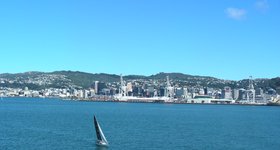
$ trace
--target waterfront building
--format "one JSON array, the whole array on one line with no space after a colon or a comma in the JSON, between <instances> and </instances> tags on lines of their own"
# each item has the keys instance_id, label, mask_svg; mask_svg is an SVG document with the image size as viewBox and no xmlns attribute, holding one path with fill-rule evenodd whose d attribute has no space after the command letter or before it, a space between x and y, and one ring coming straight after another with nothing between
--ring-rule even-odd
<instances>
[{"instance_id":1,"label":"waterfront building","mask_svg":"<svg viewBox=\"0 0 280 150\"><path fill-rule=\"evenodd\" d=\"M251 104L255 104L256 102L255 97L256 99L256 92L254 88L252 77L250 75L250 79L248 79L248 83L249 82L247 90L243 89L240 89L239 92L239 98L238 98L240 103Z\"/></svg>"},{"instance_id":2,"label":"waterfront building","mask_svg":"<svg viewBox=\"0 0 280 150\"><path fill-rule=\"evenodd\" d=\"M147 97L154 97L155 96L154 93L155 95L155 90L153 86L149 86L147 89Z\"/></svg>"},{"instance_id":3,"label":"waterfront building","mask_svg":"<svg viewBox=\"0 0 280 150\"><path fill-rule=\"evenodd\" d=\"M31 91L25 89L23 92L23 96L28 97L32 97Z\"/></svg>"},{"instance_id":4,"label":"waterfront building","mask_svg":"<svg viewBox=\"0 0 280 150\"><path fill-rule=\"evenodd\" d=\"M234 89L233 92L233 99L236 100L238 99L239 95L239 90L238 89Z\"/></svg>"},{"instance_id":5,"label":"waterfront building","mask_svg":"<svg viewBox=\"0 0 280 150\"><path fill-rule=\"evenodd\" d=\"M194 87L192 87L189 89L190 91L191 98L194 98L196 94L195 91Z\"/></svg>"},{"instance_id":6,"label":"waterfront building","mask_svg":"<svg viewBox=\"0 0 280 150\"><path fill-rule=\"evenodd\" d=\"M240 88L242 89L239 89L238 95L239 93L238 97L238 100L244 100L245 99L246 91L244 88Z\"/></svg>"},{"instance_id":7,"label":"waterfront building","mask_svg":"<svg viewBox=\"0 0 280 150\"><path fill-rule=\"evenodd\" d=\"M200 88L198 94L201 95L205 95L205 93L204 88ZM206 90L206 92L207 92L207 91Z\"/></svg>"},{"instance_id":8,"label":"waterfront building","mask_svg":"<svg viewBox=\"0 0 280 150\"><path fill-rule=\"evenodd\" d=\"M164 87L160 87L159 92L159 96L161 97L165 96L165 91L166 91Z\"/></svg>"},{"instance_id":9,"label":"waterfront building","mask_svg":"<svg viewBox=\"0 0 280 150\"><path fill-rule=\"evenodd\" d=\"M100 93L101 95L105 95L109 96L110 94L110 89L108 88L103 88Z\"/></svg>"},{"instance_id":10,"label":"waterfront building","mask_svg":"<svg viewBox=\"0 0 280 150\"><path fill-rule=\"evenodd\" d=\"M95 87L94 85L95 94L98 94L98 85L99 81L95 81Z\"/></svg>"},{"instance_id":11,"label":"waterfront building","mask_svg":"<svg viewBox=\"0 0 280 150\"><path fill-rule=\"evenodd\" d=\"M110 88L110 95L115 95L116 94L116 90L118 89L115 88Z\"/></svg>"},{"instance_id":12,"label":"waterfront building","mask_svg":"<svg viewBox=\"0 0 280 150\"><path fill-rule=\"evenodd\" d=\"M258 88L257 90L256 88L256 96L261 96L265 93L263 93L263 89L262 88Z\"/></svg>"},{"instance_id":13,"label":"waterfront building","mask_svg":"<svg viewBox=\"0 0 280 150\"><path fill-rule=\"evenodd\" d=\"M158 97L158 90L156 89L154 89L154 94L153 95L154 97Z\"/></svg>"},{"instance_id":14,"label":"waterfront building","mask_svg":"<svg viewBox=\"0 0 280 150\"><path fill-rule=\"evenodd\" d=\"M128 92L132 92L133 90L132 83L130 82L127 83L127 87L126 91Z\"/></svg>"},{"instance_id":15,"label":"waterfront building","mask_svg":"<svg viewBox=\"0 0 280 150\"><path fill-rule=\"evenodd\" d=\"M226 86L227 87L223 87L225 88L223 89L221 94L221 98L226 99L232 99L232 92L230 87Z\"/></svg>"},{"instance_id":16,"label":"waterfront building","mask_svg":"<svg viewBox=\"0 0 280 150\"><path fill-rule=\"evenodd\" d=\"M73 96L75 97L79 97L79 91L75 89L73 91Z\"/></svg>"},{"instance_id":17,"label":"waterfront building","mask_svg":"<svg viewBox=\"0 0 280 150\"><path fill-rule=\"evenodd\" d=\"M250 76L248 90L246 90L246 97L247 103L255 103L255 91L253 83L252 76Z\"/></svg>"},{"instance_id":18,"label":"waterfront building","mask_svg":"<svg viewBox=\"0 0 280 150\"><path fill-rule=\"evenodd\" d=\"M184 94L182 95L184 95L183 98L188 98L189 96L188 89L189 88L185 87L183 89Z\"/></svg>"},{"instance_id":19,"label":"waterfront building","mask_svg":"<svg viewBox=\"0 0 280 150\"><path fill-rule=\"evenodd\" d=\"M204 95L208 95L208 88L206 87L204 87Z\"/></svg>"},{"instance_id":20,"label":"waterfront building","mask_svg":"<svg viewBox=\"0 0 280 150\"><path fill-rule=\"evenodd\" d=\"M206 95L199 95L195 96L193 99L189 99L188 98L187 103L201 103L201 104L205 103L220 104L228 104L235 103L235 100L225 99L216 99L210 96Z\"/></svg>"},{"instance_id":21,"label":"waterfront building","mask_svg":"<svg viewBox=\"0 0 280 150\"><path fill-rule=\"evenodd\" d=\"M165 91L165 97L174 98L174 87L172 87L169 80L169 76L167 76L166 86Z\"/></svg>"},{"instance_id":22,"label":"waterfront building","mask_svg":"<svg viewBox=\"0 0 280 150\"><path fill-rule=\"evenodd\" d=\"M176 88L175 93L175 97L178 98L183 98L185 96L184 89L182 88Z\"/></svg>"},{"instance_id":23,"label":"waterfront building","mask_svg":"<svg viewBox=\"0 0 280 150\"><path fill-rule=\"evenodd\" d=\"M95 90L94 89L90 89L90 95L89 93L90 97L91 97L95 96Z\"/></svg>"},{"instance_id":24,"label":"waterfront building","mask_svg":"<svg viewBox=\"0 0 280 150\"><path fill-rule=\"evenodd\" d=\"M82 98L84 97L84 93L83 90L78 90L78 94L77 97Z\"/></svg>"},{"instance_id":25,"label":"waterfront building","mask_svg":"<svg viewBox=\"0 0 280 150\"><path fill-rule=\"evenodd\" d=\"M39 92L37 91L32 91L31 93L31 97L39 97Z\"/></svg>"},{"instance_id":26,"label":"waterfront building","mask_svg":"<svg viewBox=\"0 0 280 150\"><path fill-rule=\"evenodd\" d=\"M83 98L86 99L87 99L89 95L89 91L87 90L83 90Z\"/></svg>"},{"instance_id":27,"label":"waterfront building","mask_svg":"<svg viewBox=\"0 0 280 150\"><path fill-rule=\"evenodd\" d=\"M207 87L207 95L209 96L213 96L211 97L215 96L215 90L212 88Z\"/></svg>"},{"instance_id":28,"label":"waterfront building","mask_svg":"<svg viewBox=\"0 0 280 150\"><path fill-rule=\"evenodd\" d=\"M126 87L126 91L128 96L132 96L133 94L133 87L131 82L128 82Z\"/></svg>"},{"instance_id":29,"label":"waterfront building","mask_svg":"<svg viewBox=\"0 0 280 150\"><path fill-rule=\"evenodd\" d=\"M140 87L134 86L132 91L132 95L135 96L140 96Z\"/></svg>"},{"instance_id":30,"label":"waterfront building","mask_svg":"<svg viewBox=\"0 0 280 150\"><path fill-rule=\"evenodd\" d=\"M98 82L98 89L97 94L101 95L104 94L102 90L106 88L107 88L107 86L105 82Z\"/></svg>"}]
</instances>

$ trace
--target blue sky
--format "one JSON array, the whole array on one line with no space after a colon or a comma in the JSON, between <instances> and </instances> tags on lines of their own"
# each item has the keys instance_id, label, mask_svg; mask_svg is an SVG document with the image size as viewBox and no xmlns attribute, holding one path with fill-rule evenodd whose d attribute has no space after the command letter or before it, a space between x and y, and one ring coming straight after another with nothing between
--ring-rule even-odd
<instances>
[{"instance_id":1,"label":"blue sky","mask_svg":"<svg viewBox=\"0 0 280 150\"><path fill-rule=\"evenodd\" d=\"M39 0L10 0L8 1L0 1L0 46L1 58L0 73L14 73L30 71L43 71L47 72L59 70L74 70L95 73L133 74L150 75L160 72L179 72L194 75L204 75L236 80L247 78L251 75L255 78L270 78L280 76L280 0L215 0L211 1L199 0Z\"/></svg>"}]
</instances>

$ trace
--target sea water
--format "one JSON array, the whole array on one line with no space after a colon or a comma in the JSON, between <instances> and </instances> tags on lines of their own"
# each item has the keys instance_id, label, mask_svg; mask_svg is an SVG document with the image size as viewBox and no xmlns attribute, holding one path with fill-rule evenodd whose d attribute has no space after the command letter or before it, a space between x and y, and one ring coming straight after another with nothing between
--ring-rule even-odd
<instances>
[{"instance_id":1,"label":"sea water","mask_svg":"<svg viewBox=\"0 0 280 150\"><path fill-rule=\"evenodd\" d=\"M55 149L60 150L74 149L85 150L92 150L105 149L95 146L96 137L93 122L93 116L95 114L106 137L110 144L108 149L117 150L158 150L162 149L171 150L256 150L280 150L280 107L262 106L219 105L172 104L140 103L87 102L77 101L70 101L55 99L23 98L3 98L0 102L0 150L13 150L17 149L32 150L51 150Z\"/></svg>"}]
</instances>

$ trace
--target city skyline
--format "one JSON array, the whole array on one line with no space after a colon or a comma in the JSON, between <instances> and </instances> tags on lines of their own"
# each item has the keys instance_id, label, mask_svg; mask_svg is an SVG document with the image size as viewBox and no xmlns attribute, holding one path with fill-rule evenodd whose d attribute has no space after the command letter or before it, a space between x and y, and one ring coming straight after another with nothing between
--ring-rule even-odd
<instances>
[{"instance_id":1,"label":"city skyline","mask_svg":"<svg viewBox=\"0 0 280 150\"><path fill-rule=\"evenodd\" d=\"M66 71L66 72L47 73L47 74L37 72L14 75L6 74L1 75L0 81L0 97L54 97L75 99L84 100L93 100L135 102L170 102L193 103L209 103L218 104L222 103L227 104L237 103L242 104L268 104L268 101L273 99L277 100L279 91L279 78L270 80L269 79L257 80L245 80L236 82L232 81L219 80L219 79L190 76L184 76L180 74L163 74L163 73L153 77L147 77L131 76L124 80L123 76L110 75L106 75L102 78L104 75L95 75L91 76L88 74Z\"/></svg>"},{"instance_id":2,"label":"city skyline","mask_svg":"<svg viewBox=\"0 0 280 150\"><path fill-rule=\"evenodd\" d=\"M74 70L91 73L98 73L121 74L152 75L161 72L178 72L192 75L209 76L222 79L237 80L245 79L251 76L255 78L272 78L280 76L279 63L280 32L279 28L280 24L278 17L280 13L280 1L276 0L222 1L207 2L203 1L180 1L160 0L150 1L146 0L140 1L130 1L126 0L114 1L52 1L35 1L31 0L25 1L0 1L0 17L2 18L0 26L0 43L2 65L0 67L0 73L16 73L32 71L38 71L49 72L61 70Z\"/></svg>"}]
</instances>

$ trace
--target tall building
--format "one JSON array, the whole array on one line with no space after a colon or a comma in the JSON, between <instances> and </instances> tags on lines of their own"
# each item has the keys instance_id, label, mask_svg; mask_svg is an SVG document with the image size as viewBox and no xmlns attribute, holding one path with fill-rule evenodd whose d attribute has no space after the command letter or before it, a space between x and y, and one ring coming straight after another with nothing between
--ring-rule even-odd
<instances>
[{"instance_id":1,"label":"tall building","mask_svg":"<svg viewBox=\"0 0 280 150\"><path fill-rule=\"evenodd\" d=\"M147 95L145 96L149 97L153 97L155 93L155 90L153 86L149 86L147 89Z\"/></svg>"},{"instance_id":2,"label":"tall building","mask_svg":"<svg viewBox=\"0 0 280 150\"><path fill-rule=\"evenodd\" d=\"M93 97L95 94L95 90L94 89L90 89L90 97Z\"/></svg>"},{"instance_id":3,"label":"tall building","mask_svg":"<svg viewBox=\"0 0 280 150\"><path fill-rule=\"evenodd\" d=\"M84 96L84 94L83 90L78 90L78 96L76 97L83 98Z\"/></svg>"},{"instance_id":4,"label":"tall building","mask_svg":"<svg viewBox=\"0 0 280 150\"><path fill-rule=\"evenodd\" d=\"M83 98L87 99L89 95L89 91L87 90L83 90Z\"/></svg>"},{"instance_id":5,"label":"tall building","mask_svg":"<svg viewBox=\"0 0 280 150\"><path fill-rule=\"evenodd\" d=\"M95 81L95 87L94 85L95 94L98 94L98 85L99 81Z\"/></svg>"},{"instance_id":6,"label":"tall building","mask_svg":"<svg viewBox=\"0 0 280 150\"><path fill-rule=\"evenodd\" d=\"M245 99L246 91L246 90L242 88L238 90L238 100L244 100Z\"/></svg>"},{"instance_id":7,"label":"tall building","mask_svg":"<svg viewBox=\"0 0 280 150\"><path fill-rule=\"evenodd\" d=\"M165 90L166 92L165 87L160 87L159 92L159 96L161 97L165 96Z\"/></svg>"},{"instance_id":8,"label":"tall building","mask_svg":"<svg viewBox=\"0 0 280 150\"><path fill-rule=\"evenodd\" d=\"M176 98L180 98L184 97L185 93L184 95L184 89L182 88L176 88L175 94Z\"/></svg>"},{"instance_id":9,"label":"tall building","mask_svg":"<svg viewBox=\"0 0 280 150\"><path fill-rule=\"evenodd\" d=\"M206 87L204 87L204 95L208 95L208 88Z\"/></svg>"},{"instance_id":10,"label":"tall building","mask_svg":"<svg viewBox=\"0 0 280 150\"><path fill-rule=\"evenodd\" d=\"M238 89L234 89L233 92L233 99L236 100L238 99L239 95L239 90Z\"/></svg>"},{"instance_id":11,"label":"tall building","mask_svg":"<svg viewBox=\"0 0 280 150\"><path fill-rule=\"evenodd\" d=\"M169 76L167 76L167 79L165 91L164 94L165 92L165 97L175 98L174 97L174 87L172 87L169 80Z\"/></svg>"},{"instance_id":12,"label":"tall building","mask_svg":"<svg viewBox=\"0 0 280 150\"><path fill-rule=\"evenodd\" d=\"M105 94L103 89L106 89L107 87L105 82L98 82L97 94L98 93L100 95L104 95Z\"/></svg>"},{"instance_id":13,"label":"tall building","mask_svg":"<svg viewBox=\"0 0 280 150\"><path fill-rule=\"evenodd\" d=\"M205 93L205 92L203 88L200 88L198 92L199 95L204 95Z\"/></svg>"},{"instance_id":14,"label":"tall building","mask_svg":"<svg viewBox=\"0 0 280 150\"><path fill-rule=\"evenodd\" d=\"M256 95L261 95L262 97L263 94L263 92L262 88L258 88L257 90L256 88Z\"/></svg>"},{"instance_id":15,"label":"tall building","mask_svg":"<svg viewBox=\"0 0 280 150\"><path fill-rule=\"evenodd\" d=\"M188 98L188 93L189 95L188 91L188 88L186 87L183 88L184 92L184 98Z\"/></svg>"},{"instance_id":16,"label":"tall building","mask_svg":"<svg viewBox=\"0 0 280 150\"><path fill-rule=\"evenodd\" d=\"M104 94L104 91L101 90L108 87L107 86L105 82L95 81L94 86L94 90L96 95Z\"/></svg>"},{"instance_id":17,"label":"tall building","mask_svg":"<svg viewBox=\"0 0 280 150\"><path fill-rule=\"evenodd\" d=\"M126 90L128 93L133 91L132 83L130 82L128 82L126 87L127 89Z\"/></svg>"},{"instance_id":18,"label":"tall building","mask_svg":"<svg viewBox=\"0 0 280 150\"><path fill-rule=\"evenodd\" d=\"M232 99L232 92L230 87L227 86L225 87L224 88L222 91L221 97L224 99Z\"/></svg>"},{"instance_id":19,"label":"tall building","mask_svg":"<svg viewBox=\"0 0 280 150\"><path fill-rule=\"evenodd\" d=\"M246 93L246 98L248 103L255 103L255 91L253 83L252 76L250 76L248 89Z\"/></svg>"}]
</instances>

